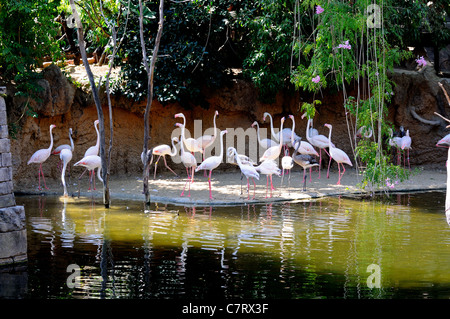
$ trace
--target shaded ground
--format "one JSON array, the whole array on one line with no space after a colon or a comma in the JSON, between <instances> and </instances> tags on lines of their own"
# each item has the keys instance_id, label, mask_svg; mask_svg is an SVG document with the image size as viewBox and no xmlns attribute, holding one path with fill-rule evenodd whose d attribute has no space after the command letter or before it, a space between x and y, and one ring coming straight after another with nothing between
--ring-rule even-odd
<instances>
[{"instance_id":1,"label":"shaded ground","mask_svg":"<svg viewBox=\"0 0 450 319\"><path fill-rule=\"evenodd\" d=\"M191 197L187 197L188 192L186 187L185 197L179 197L186 181L186 174L178 178L164 168L158 168L158 173L155 180L152 174L150 181L151 198L152 202L199 206L204 205L235 205L245 203L262 203L270 201L300 200L330 196L360 194L366 193L357 186L361 180L361 175L357 175L354 169L347 169L341 181L341 185L336 185L338 178L338 172L331 170L329 179L326 178L326 171L322 170L321 179L318 179L318 172L312 171L312 183L307 178L307 190L302 192L302 183L303 171L297 169L292 172L290 188L288 190L288 174L283 178L283 186L280 187L281 177L273 176L273 182L275 189L271 198L265 198L266 192L266 176L262 175L259 181L256 181L256 196L253 201L253 185L250 180L250 200L247 200L246 185L246 178L242 180L243 193L241 196L241 183L239 170L232 172L212 172L212 190L213 200L209 201L208 179L203 176L203 172L196 173L194 182L191 186ZM416 191L445 190L447 174L444 168L440 170L417 170L409 180L398 184L390 191ZM112 200L117 199L143 200L142 187L142 175L135 174L137 176L127 177L111 176L110 181L111 196ZM50 190L38 191L38 179L36 175L35 180L19 181L15 183L15 190L17 194L38 194L63 195L63 188L59 179L45 179ZM83 170L75 167L72 172L72 178L67 178L69 196L94 196L100 199L102 195L101 183L97 180L97 191L88 191L88 180L87 173L79 182L78 177Z\"/></svg>"}]
</instances>

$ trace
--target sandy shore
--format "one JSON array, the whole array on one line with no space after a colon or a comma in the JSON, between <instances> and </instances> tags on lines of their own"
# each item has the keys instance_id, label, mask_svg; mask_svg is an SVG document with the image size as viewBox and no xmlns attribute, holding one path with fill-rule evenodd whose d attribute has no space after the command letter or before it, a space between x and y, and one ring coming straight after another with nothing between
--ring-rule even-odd
<instances>
[{"instance_id":1,"label":"sandy shore","mask_svg":"<svg viewBox=\"0 0 450 319\"><path fill-rule=\"evenodd\" d=\"M246 179L242 179L242 195L241 190L240 171L226 172L212 172L212 192L213 200L209 199L208 179L200 172L196 173L194 183L191 184L191 194L189 198L187 186L184 197L180 196L186 181L186 174L177 177L164 168L158 168L156 179L150 178L151 201L157 203L169 203L178 205L199 206L239 205L245 203L263 203L267 202L304 200L328 196L349 195L358 195L368 193L359 187L362 176L357 174L354 169L347 169L341 181L341 185L336 185L338 178L338 172L333 170L330 173L330 178L326 179L326 170L321 172L321 179L318 179L318 172L312 171L312 182L307 178L306 192L302 190L303 170L295 169L291 174L290 189L288 185L289 175L285 175L281 186L281 177L273 176L273 183L275 190L270 198L270 190L266 199L266 176L262 175L259 181L256 180L256 190L255 199L253 199L253 185L250 180L250 200L247 199L247 190ZM395 192L446 190L446 170L430 170L416 169L408 181L396 184L390 191ZM137 200L139 201L144 199L142 192L142 175L138 174L134 176L122 177L110 176L111 199ZM49 190L38 191L38 180L37 175L35 180L31 180L27 183L21 182L15 183L14 188L16 195L63 195L63 188L60 179L45 178ZM67 178L69 196L89 196L102 197L102 189L101 184L97 179L95 191L88 191L88 179L87 174L79 181L78 177L80 172L74 171L71 178Z\"/></svg>"}]
</instances>

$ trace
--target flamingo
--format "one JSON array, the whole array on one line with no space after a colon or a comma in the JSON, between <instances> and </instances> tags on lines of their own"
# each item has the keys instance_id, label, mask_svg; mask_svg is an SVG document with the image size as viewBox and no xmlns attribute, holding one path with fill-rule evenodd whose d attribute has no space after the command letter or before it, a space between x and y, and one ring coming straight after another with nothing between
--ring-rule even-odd
<instances>
[{"instance_id":1,"label":"flamingo","mask_svg":"<svg viewBox=\"0 0 450 319\"><path fill-rule=\"evenodd\" d=\"M203 151L202 147L196 139L192 138L185 138L185 133L186 119L183 113L178 113L176 114L175 114L174 118L182 117L183 119L182 134L182 138L188 151L192 153L197 152L203 153Z\"/></svg>"},{"instance_id":2,"label":"flamingo","mask_svg":"<svg viewBox=\"0 0 450 319\"><path fill-rule=\"evenodd\" d=\"M91 155L98 155L99 151L100 141L100 136L98 128L99 121L98 119L94 121L94 127L96 131L97 135L97 140L95 145L88 148L84 154L83 158L84 158ZM80 180L81 178L85 173L87 169L85 169L78 179ZM89 170L89 179L93 179L91 175L93 172ZM94 178L95 180L95 175Z\"/></svg>"},{"instance_id":3,"label":"flamingo","mask_svg":"<svg viewBox=\"0 0 450 319\"><path fill-rule=\"evenodd\" d=\"M310 169L315 166L319 165L314 157L310 155L304 154L295 154L297 153L297 149L296 149L292 158L292 161L299 165L303 168L304 172L303 177L303 191L306 191L306 169ZM299 145L299 143L296 144Z\"/></svg>"},{"instance_id":4,"label":"flamingo","mask_svg":"<svg viewBox=\"0 0 450 319\"><path fill-rule=\"evenodd\" d=\"M326 127L329 128L329 149L330 157L334 159L338 164L339 174L339 178L337 184L338 185L340 185L340 181L345 172L345 170L344 163L353 166L347 154L343 151L342 150L332 146L331 139L332 129L332 125L330 124L325 124ZM342 165L343 169L342 175L341 176L340 169L340 164ZM329 167L331 163L331 161L330 160Z\"/></svg>"},{"instance_id":5,"label":"flamingo","mask_svg":"<svg viewBox=\"0 0 450 319\"><path fill-rule=\"evenodd\" d=\"M174 142L178 142L178 138L173 136L172 141L172 148L168 145L164 144L157 146L153 148L152 153L154 155L158 155L158 158L155 163L154 178L156 178L156 175L157 165L161 156L163 157L166 168L167 168L174 174L178 177L178 174L173 171L167 164L165 156L168 155L172 157L176 155L177 154L177 150L175 144L174 146ZM144 153L142 151L141 156L142 162L143 160L143 155ZM153 160L153 156L152 158L151 162Z\"/></svg>"},{"instance_id":6,"label":"flamingo","mask_svg":"<svg viewBox=\"0 0 450 319\"><path fill-rule=\"evenodd\" d=\"M203 154L203 160L205 160L205 149L213 144L215 140L217 135L216 122L216 116L220 115L216 109L215 114L213 119L214 127L214 135L205 135L201 136L198 138L196 140L198 144L202 148ZM206 171L204 171L204 176L206 176Z\"/></svg>"},{"instance_id":7,"label":"flamingo","mask_svg":"<svg viewBox=\"0 0 450 319\"><path fill-rule=\"evenodd\" d=\"M63 148L60 152L59 154L60 158L63 163L63 166L61 174L61 178L64 190L64 196L67 197L68 195L65 179L65 174L66 168L69 162L71 161L72 157L72 150L65 148Z\"/></svg>"},{"instance_id":8,"label":"flamingo","mask_svg":"<svg viewBox=\"0 0 450 319\"><path fill-rule=\"evenodd\" d=\"M227 133L227 129L220 132L220 155L218 156L212 156L204 160L195 170L196 173L200 170L209 170L209 175L208 179L209 185L209 197L211 201L212 199L211 184L211 180L212 170L216 168L221 164L223 157L223 135Z\"/></svg>"},{"instance_id":9,"label":"flamingo","mask_svg":"<svg viewBox=\"0 0 450 319\"><path fill-rule=\"evenodd\" d=\"M297 137L297 138L292 134L291 135L291 140L295 142L292 143L294 149L298 149L298 152L301 154L311 155L316 156L320 156L311 144L305 141L302 141L301 138ZM295 120L293 115L289 115L293 123L292 129L292 133L293 132L295 128ZM301 143L298 147L297 143Z\"/></svg>"},{"instance_id":10,"label":"flamingo","mask_svg":"<svg viewBox=\"0 0 450 319\"><path fill-rule=\"evenodd\" d=\"M279 139L280 144L269 148L265 151L263 155L260 159L260 161L270 160L274 160L280 156L281 150L283 143L283 134L280 135L280 141ZM281 130L283 129L283 125L285 120L284 116L281 120Z\"/></svg>"},{"instance_id":11,"label":"flamingo","mask_svg":"<svg viewBox=\"0 0 450 319\"><path fill-rule=\"evenodd\" d=\"M277 146L279 144L273 140L267 138L263 139L260 138L260 130L259 125L257 121L253 121L255 122L252 125L252 127L257 126L257 136L259 144L259 145L265 149L267 149L273 146Z\"/></svg>"},{"instance_id":12,"label":"flamingo","mask_svg":"<svg viewBox=\"0 0 450 319\"><path fill-rule=\"evenodd\" d=\"M312 135L311 132L313 119L308 119L306 133L306 137L309 142L309 143L315 147L319 148L319 180L321 177L321 173L322 149L324 150L326 154L330 157L330 155L326 150L329 144L328 138L326 136L318 134ZM302 118L306 115L306 114L307 113L303 114ZM336 146L332 143L331 143L334 148ZM329 172L327 172L327 177L329 176ZM331 161L331 157L330 160L328 161Z\"/></svg>"},{"instance_id":13,"label":"flamingo","mask_svg":"<svg viewBox=\"0 0 450 319\"><path fill-rule=\"evenodd\" d=\"M450 134L448 134L445 136L436 143L436 146L439 147L447 147L447 149L450 145Z\"/></svg>"},{"instance_id":14,"label":"flamingo","mask_svg":"<svg viewBox=\"0 0 450 319\"><path fill-rule=\"evenodd\" d=\"M53 123L52 125L51 123L49 132L50 136L50 140L51 139L49 148L45 149L41 149L37 151L32 155L27 163L27 165L34 163L40 164L38 175L39 175L39 185L38 189L41 190L40 176L42 175L44 182L45 189L48 189L45 182L44 174L42 168L42 163L46 161L50 155L51 154L51 150L53 146L53 140L52 129L56 127Z\"/></svg>"},{"instance_id":15,"label":"flamingo","mask_svg":"<svg viewBox=\"0 0 450 319\"><path fill-rule=\"evenodd\" d=\"M267 179L266 188L266 194L265 198L267 198L268 187L269 181L269 177L270 175L270 180L271 188L270 197L272 197L272 192L274 189L272 181L272 175L274 174L278 176L282 175L281 174L281 170L278 167L275 161L269 159L264 161L259 165L254 168L260 173L266 175Z\"/></svg>"},{"instance_id":16,"label":"flamingo","mask_svg":"<svg viewBox=\"0 0 450 319\"><path fill-rule=\"evenodd\" d=\"M288 188L289 190L290 186L290 171L294 165L293 159L290 155L289 157L289 150L287 149L285 150L285 154L283 157L281 161L281 165L283 169L281 181L280 187L283 183L284 172L285 170L289 171Z\"/></svg>"},{"instance_id":17,"label":"flamingo","mask_svg":"<svg viewBox=\"0 0 450 319\"><path fill-rule=\"evenodd\" d=\"M69 133L70 145L68 144L64 144L60 145L54 149L51 153L53 155L60 155L60 153L62 149L69 149L72 153L74 150L74 145L72 137L72 128L69 128ZM58 163L58 167L59 169L59 165Z\"/></svg>"},{"instance_id":18,"label":"flamingo","mask_svg":"<svg viewBox=\"0 0 450 319\"><path fill-rule=\"evenodd\" d=\"M408 165L408 166L410 170L409 152L410 148L411 150L411 145L412 141L410 136L409 134L409 130L407 130L405 136L404 135L401 139L401 149L404 150L406 149ZM404 163L406 164L406 162L404 159Z\"/></svg>"},{"instance_id":19,"label":"flamingo","mask_svg":"<svg viewBox=\"0 0 450 319\"><path fill-rule=\"evenodd\" d=\"M184 146L183 140L183 136L181 136L180 147L181 151L180 152L180 157L182 162L186 169L187 175L187 179L182 192L179 196L184 196L185 187L189 182L189 190L188 197L190 197L190 185L193 181L194 175L194 171L197 166L197 162L193 154L190 153L185 151ZM183 126L183 124L179 123L175 124L178 126ZM191 175L189 175L189 169L191 169Z\"/></svg>"},{"instance_id":20,"label":"flamingo","mask_svg":"<svg viewBox=\"0 0 450 319\"><path fill-rule=\"evenodd\" d=\"M280 139L282 136L284 143L283 141L283 146L286 150L286 147L291 147L292 145L291 140L291 136L293 133L297 139L298 137L294 131L289 128L280 128L280 133L276 134L273 127L273 120L271 114L267 112L265 112L263 118L264 122L267 115L270 119L271 133L274 138L275 138L276 142L280 142L281 145Z\"/></svg>"},{"instance_id":21,"label":"flamingo","mask_svg":"<svg viewBox=\"0 0 450 319\"><path fill-rule=\"evenodd\" d=\"M95 185L95 169L98 168L97 172L98 176L98 179L102 182L103 182L103 178L102 180L100 173L101 169L101 158L97 155L88 155L73 165L76 166L82 166L89 170L90 174L90 180L89 178L90 185L88 190L91 190L91 186L93 183L93 190L96 190Z\"/></svg>"},{"instance_id":22,"label":"flamingo","mask_svg":"<svg viewBox=\"0 0 450 319\"><path fill-rule=\"evenodd\" d=\"M234 158L241 171L241 172L247 179L247 188L248 200L250 199L249 194L249 190L250 186L249 183L249 179L251 178L254 184L254 192L253 199L255 198L256 186L254 179L255 177L258 181L259 179L259 174L254 166L249 162L243 163L241 160L241 155L238 154L236 149L232 147L227 148L227 153L232 153L234 154Z\"/></svg>"},{"instance_id":23,"label":"flamingo","mask_svg":"<svg viewBox=\"0 0 450 319\"><path fill-rule=\"evenodd\" d=\"M400 153L402 137L393 137L393 133L392 129L389 129L390 135L390 137L388 143L391 146L396 148L397 150L397 157L398 157L397 161L397 165L401 165L401 158Z\"/></svg>"},{"instance_id":24,"label":"flamingo","mask_svg":"<svg viewBox=\"0 0 450 319\"><path fill-rule=\"evenodd\" d=\"M233 147L228 147L227 152L227 162L234 165L238 165L237 161L236 160L236 156L234 152L235 148ZM242 164L246 165L250 165L254 166L256 165L248 156L241 154L237 154ZM242 181L243 175L241 171L241 193L240 193L242 196Z\"/></svg>"}]
</instances>

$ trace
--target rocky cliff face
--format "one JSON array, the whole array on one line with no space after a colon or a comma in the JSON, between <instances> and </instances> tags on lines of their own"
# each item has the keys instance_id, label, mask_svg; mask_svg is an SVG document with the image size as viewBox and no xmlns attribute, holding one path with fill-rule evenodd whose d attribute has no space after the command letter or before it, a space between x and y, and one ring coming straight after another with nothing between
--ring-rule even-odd
<instances>
[{"instance_id":1,"label":"rocky cliff face","mask_svg":"<svg viewBox=\"0 0 450 319\"><path fill-rule=\"evenodd\" d=\"M54 146L69 143L68 131L72 127L75 148L72 164L82 158L85 150L96 143L96 132L93 124L97 117L96 108L89 94L71 84L57 67L53 65L44 70L44 78L41 82L43 89L40 103L33 101L32 106L38 114L37 118L27 117L22 120L22 127L16 139L12 140L11 151L13 155L14 178L17 183L24 183L28 180L34 180L37 174L38 166L27 166L27 160L38 149L47 148L50 142L49 127L52 123L57 126L54 130ZM209 108L194 105L190 110L185 110L177 103L162 105L154 100L151 112L151 135L150 146L170 143L172 134L177 135L174 124L181 119L174 119L174 114L181 112L186 116L186 127L196 138L208 128L213 127L214 112L218 109L217 127L221 130L242 128L245 134L250 135L257 132L250 128L253 121L258 121L261 128L267 129L267 137L270 137L270 126L268 122L263 122L263 112L272 113L275 128L279 129L281 116L286 116L285 127L293 127L288 115L292 113L295 117L295 132L305 139L306 121L301 119L300 106L303 99L310 100L297 94L279 92L274 103L266 104L257 100L257 92L252 85L241 80L236 80L233 85L217 90L204 92L204 99ZM444 166L447 155L446 151L435 147L436 142L448 133L444 122L434 115L435 110L446 117L449 112L450 106L437 83L442 81L450 94L450 83L436 76L432 67L427 67L422 71L395 70L392 77L396 84L393 101L389 109L389 120L397 127L402 126L410 131L412 141L411 166ZM145 107L145 101L140 103L127 100L121 97L114 97L113 102L114 135L111 174L140 175L142 170L140 157L143 139L143 114ZM328 131L324 126L325 122L333 125L333 142L352 157L352 149L346 119L349 119L343 107L343 98L341 92L333 93L325 92L318 98L323 101L314 120L314 125L321 134L328 135ZM247 138L246 142L228 137L225 147L232 146L242 148L245 143L245 152L255 154L256 145ZM60 173L57 167L58 157L53 155L43 166L47 177L58 178ZM22 102L19 98L12 98L13 90L9 90L10 111ZM180 172L184 171L183 165L167 157L169 165ZM106 99L103 93L104 116L108 120L108 112ZM109 120L105 122L106 130L106 140L109 141ZM219 169L229 169L231 165L222 165ZM206 152L215 154L217 148ZM220 146L217 140L213 146ZM168 171L161 168L160 172Z\"/></svg>"}]
</instances>

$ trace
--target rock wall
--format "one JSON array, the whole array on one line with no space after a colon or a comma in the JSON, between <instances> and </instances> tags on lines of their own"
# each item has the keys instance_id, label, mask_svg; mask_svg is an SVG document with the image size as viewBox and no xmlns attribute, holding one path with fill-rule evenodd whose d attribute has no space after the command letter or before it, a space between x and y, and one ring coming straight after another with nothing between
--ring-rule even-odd
<instances>
[{"instance_id":1,"label":"rock wall","mask_svg":"<svg viewBox=\"0 0 450 319\"><path fill-rule=\"evenodd\" d=\"M25 211L23 206L16 206L15 198L13 192L12 167L10 148L10 141L8 137L6 110L6 106L4 98L0 95L0 266L10 265L27 260L27 240L25 224ZM5 88L0 88L0 92Z\"/></svg>"},{"instance_id":2,"label":"rock wall","mask_svg":"<svg viewBox=\"0 0 450 319\"><path fill-rule=\"evenodd\" d=\"M36 181L38 166L26 166L27 161L36 149L47 148L50 142L49 125L56 124L53 134L55 145L69 143L68 130L72 127L75 149L72 164L83 157L84 152L96 142L96 132L93 124L97 116L96 108L89 94L73 86L56 66L52 65L44 70L42 103L33 105L38 114L38 118L26 117L21 124L22 128L11 146L13 170L13 174L17 184L30 183ZM263 121L263 113L268 112L273 115L274 126L279 129L281 116L286 116L285 127L291 127L292 123L287 116L292 113L295 117L295 132L305 139L306 121L301 119L300 106L303 100L310 101L312 97L280 91L274 103L266 104L257 99L257 90L250 84L242 80L235 80L232 85L216 90L204 90L202 106L193 104L188 111L177 103L163 105L154 100L151 112L151 135L150 146L170 143L172 134L178 134L173 125L181 119L174 119L174 114L181 112L185 114L187 123L186 128L197 137L207 128L213 127L214 110L220 111L216 122L219 129L234 128L249 129L256 119L265 130L270 127L268 123ZM420 118L436 121L435 111L445 115L449 112L450 107L437 83L442 80L450 93L450 86L447 81L435 76L433 66L420 71L395 70L391 76L396 83L392 105L390 105L388 118L396 127L403 126L409 130L412 138L411 166L443 167L446 159L446 151L435 147L435 142L448 133L442 120L438 125L428 125L416 119L411 112L411 106ZM114 135L111 171L112 175L140 176L142 168L140 157L143 138L143 114L146 102L135 102L117 96L113 100ZM325 122L333 125L333 142L351 156L352 150L346 119L350 120L343 107L343 97L341 92L324 91L318 98L323 101L314 120L314 125L321 134L328 135L328 131L324 126ZM59 172L57 167L58 157L52 156L44 165L45 174L51 178L59 178ZM167 157L168 164L180 173L185 171L183 165ZM102 93L105 118L108 119L106 96ZM21 101L11 97L13 108L17 108ZM348 90L347 95L356 95L356 85ZM109 141L109 121L106 120L106 140ZM219 169L224 170L230 169L232 165L221 165ZM245 145L245 153L250 152L253 145ZM214 154L218 148L211 148L206 154ZM231 140L226 140L226 147L230 146ZM165 173L167 169L162 169L158 172ZM219 141L213 145L218 147Z\"/></svg>"}]
</instances>

